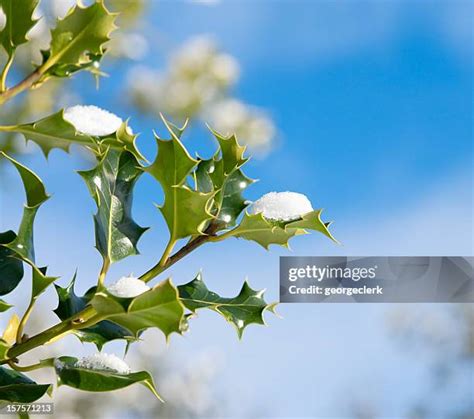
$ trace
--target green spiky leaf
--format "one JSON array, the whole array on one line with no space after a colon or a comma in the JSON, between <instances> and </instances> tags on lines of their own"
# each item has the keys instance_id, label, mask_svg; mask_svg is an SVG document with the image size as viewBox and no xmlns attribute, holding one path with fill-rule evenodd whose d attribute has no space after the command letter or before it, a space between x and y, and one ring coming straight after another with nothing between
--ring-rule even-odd
<instances>
[{"instance_id":1,"label":"green spiky leaf","mask_svg":"<svg viewBox=\"0 0 474 419\"><path fill-rule=\"evenodd\" d=\"M4 301L5 300L0 299L0 312L4 312L8 310L13 306Z\"/></svg>"},{"instance_id":2,"label":"green spiky leaf","mask_svg":"<svg viewBox=\"0 0 474 419\"><path fill-rule=\"evenodd\" d=\"M198 234L202 234L205 223L213 217L209 212L210 202L213 196L213 192L205 193L193 190L186 185L187 177L199 162L191 157L179 138L182 131L165 122L172 136L172 140L163 140L157 137L158 153L156 160L149 166L145 170L158 180L162 187L164 194L164 203L160 208L170 231L171 240L175 240Z\"/></svg>"},{"instance_id":3,"label":"green spiky leaf","mask_svg":"<svg viewBox=\"0 0 474 419\"><path fill-rule=\"evenodd\" d=\"M27 34L35 25L38 20L33 18L33 14L38 4L38 0L0 0L0 5L5 15L6 20L4 28L0 33L0 42L9 56L11 56L14 50L20 45L28 42Z\"/></svg>"},{"instance_id":4,"label":"green spiky leaf","mask_svg":"<svg viewBox=\"0 0 474 419\"><path fill-rule=\"evenodd\" d=\"M133 189L142 172L136 158L130 152L120 152L109 149L96 167L91 170L79 172L85 181L89 190L97 205L98 210L94 217L96 241L96 246L105 261L114 262L122 259L128 256L138 254L137 243L141 236L147 229L140 226L133 220L132 215Z\"/></svg>"},{"instance_id":5,"label":"green spiky leaf","mask_svg":"<svg viewBox=\"0 0 474 419\"><path fill-rule=\"evenodd\" d=\"M87 342L94 343L100 351L104 344L110 341L118 339L123 339L129 341L134 339L132 333L127 329L109 321L103 320L90 327L73 331L74 333L82 342ZM78 313L83 310L90 301L95 292L95 287L88 291L84 296L80 297L75 294L74 289L76 275L75 275L71 282L67 287L63 288L58 285L54 285L58 296L58 306L54 311L60 320L65 320Z\"/></svg>"},{"instance_id":6,"label":"green spiky leaf","mask_svg":"<svg viewBox=\"0 0 474 419\"><path fill-rule=\"evenodd\" d=\"M211 211L216 217L223 228L234 226L239 216L247 206L246 202L242 195L243 191L255 181L244 175L240 168L249 160L243 157L245 147L240 146L235 136L226 138L217 133L212 131L219 144L219 150L213 158L206 160L200 160L195 172L195 179L196 189L202 192L206 192L214 190L215 194Z\"/></svg>"},{"instance_id":7,"label":"green spiky leaf","mask_svg":"<svg viewBox=\"0 0 474 419\"><path fill-rule=\"evenodd\" d=\"M229 137L225 137L213 130L211 130L218 142L220 147L222 158L223 163L224 175L226 176L230 174L236 169L240 167L247 162L248 159L244 157L244 154L246 147L239 144L237 139L235 135Z\"/></svg>"},{"instance_id":8,"label":"green spiky leaf","mask_svg":"<svg viewBox=\"0 0 474 419\"><path fill-rule=\"evenodd\" d=\"M24 135L26 140L30 140L38 144L47 158L52 149L58 148L68 152L70 145L74 143L90 148L96 148L96 141L90 136L78 133L75 129L74 126L64 119L63 110L34 122L14 127L14 131L18 132Z\"/></svg>"},{"instance_id":9,"label":"green spiky leaf","mask_svg":"<svg viewBox=\"0 0 474 419\"><path fill-rule=\"evenodd\" d=\"M266 303L263 297L264 291L255 291L245 282L240 292L236 297L230 298L221 297L217 294L209 290L202 279L202 275L198 274L194 280L178 287L180 298L184 305L194 313L197 309L207 308L216 311L235 327L240 338L245 328L251 324L265 324L263 314L265 310L273 310L274 305Z\"/></svg>"},{"instance_id":10,"label":"green spiky leaf","mask_svg":"<svg viewBox=\"0 0 474 419\"><path fill-rule=\"evenodd\" d=\"M338 243L338 242L334 237L329 230L329 226L331 225L331 222L323 222L321 219L322 210L318 209L303 215L301 219L289 222L285 224L285 230L290 231L296 229L300 229L317 231L323 234L335 242Z\"/></svg>"},{"instance_id":11,"label":"green spiky leaf","mask_svg":"<svg viewBox=\"0 0 474 419\"><path fill-rule=\"evenodd\" d=\"M262 214L251 214L245 213L245 214L239 225L234 229L232 231L231 235L238 238L254 241L266 249L268 249L271 244L275 244L287 247L289 239L297 235L305 234L305 230L302 228L295 228L287 229L264 218Z\"/></svg>"},{"instance_id":12,"label":"green spiky leaf","mask_svg":"<svg viewBox=\"0 0 474 419\"><path fill-rule=\"evenodd\" d=\"M39 208L49 197L46 192L44 185L39 177L32 171L4 153L0 151L0 156L2 155L12 163L18 171L22 179L26 194L27 203L24 209L22 220L16 237L13 241L5 245L19 257L25 261L33 265L35 260L33 240L33 226L36 215Z\"/></svg>"},{"instance_id":13,"label":"green spiky leaf","mask_svg":"<svg viewBox=\"0 0 474 419\"><path fill-rule=\"evenodd\" d=\"M32 298L35 299L46 290L46 288L54 282L54 281L59 278L46 275L46 267L40 268L33 265L32 268Z\"/></svg>"},{"instance_id":14,"label":"green spiky leaf","mask_svg":"<svg viewBox=\"0 0 474 419\"><path fill-rule=\"evenodd\" d=\"M109 41L111 32L116 28L114 22L116 18L117 14L111 13L106 9L102 0L100 0L87 7L83 7L78 5L71 9L65 17L57 22L56 26L51 32L51 41L50 48L45 55L47 58L40 68L44 74L41 82L55 72L62 71L68 66L81 67L90 63L97 57L101 57L104 53L104 44Z\"/></svg>"},{"instance_id":15,"label":"green spiky leaf","mask_svg":"<svg viewBox=\"0 0 474 419\"><path fill-rule=\"evenodd\" d=\"M227 232L223 238L231 236L253 241L268 249L271 244L275 244L287 247L291 238L298 235L307 234L307 230L314 230L322 233L337 243L337 241L332 235L328 229L331 223L324 223L321 219L322 210L315 210L302 216L302 218L288 222L279 222L267 219L260 213L256 214L250 214L246 212L239 225L235 228Z\"/></svg>"},{"instance_id":16,"label":"green spiky leaf","mask_svg":"<svg viewBox=\"0 0 474 419\"><path fill-rule=\"evenodd\" d=\"M96 294L92 299L91 304L102 318L109 320L129 330L137 337L142 330L149 328L155 327L161 330L167 338L174 332L181 334L184 321L184 307L178 297L178 292L176 288L169 279L160 283L148 291L134 298L120 298L112 296L105 290Z\"/></svg>"},{"instance_id":17,"label":"green spiky leaf","mask_svg":"<svg viewBox=\"0 0 474 419\"><path fill-rule=\"evenodd\" d=\"M10 230L0 234L0 295L5 295L13 291L20 282L23 277L24 273L23 265L22 261L14 257L15 253L10 249L4 245L13 242L16 238L16 234Z\"/></svg>"},{"instance_id":18,"label":"green spiky leaf","mask_svg":"<svg viewBox=\"0 0 474 419\"><path fill-rule=\"evenodd\" d=\"M116 132L111 136L106 137L100 141L101 145L117 149L125 150L131 153L139 160L145 160L145 159L138 149L136 142L138 136L137 134L133 134L131 129L128 125L128 121L124 121Z\"/></svg>"},{"instance_id":19,"label":"green spiky leaf","mask_svg":"<svg viewBox=\"0 0 474 419\"><path fill-rule=\"evenodd\" d=\"M52 386L49 384L38 384L22 373L2 367L0 367L0 401L5 402L26 403L30 403L35 401L51 390Z\"/></svg>"},{"instance_id":20,"label":"green spiky leaf","mask_svg":"<svg viewBox=\"0 0 474 419\"><path fill-rule=\"evenodd\" d=\"M145 371L135 372L127 374L119 374L111 371L105 370L100 371L76 367L77 359L72 357L60 357L55 362L55 368L58 379L58 386L64 385L81 390L93 392L103 392L112 391L124 388L137 383L142 385L149 389L161 402L162 400L157 392L151 375Z\"/></svg>"}]
</instances>

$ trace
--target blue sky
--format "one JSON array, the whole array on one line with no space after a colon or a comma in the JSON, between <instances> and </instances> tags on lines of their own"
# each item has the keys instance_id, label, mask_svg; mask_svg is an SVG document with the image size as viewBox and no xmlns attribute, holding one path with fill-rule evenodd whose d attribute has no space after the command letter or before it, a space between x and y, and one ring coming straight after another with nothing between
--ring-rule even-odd
<instances>
[{"instance_id":1,"label":"blue sky","mask_svg":"<svg viewBox=\"0 0 474 419\"><path fill-rule=\"evenodd\" d=\"M334 234L344 244L339 247L319 236L303 237L293 243L294 255L472 255L472 26L472 3L459 1L326 1L223 1L210 7L186 2L154 1L145 19L145 32L154 46L145 63L159 67L172 49L192 35L211 34L242 63L242 77L235 93L241 100L266 108L275 120L279 131L278 146L265 158L255 158L249 165L249 174L261 180L248 192L251 200L270 190L294 190L306 193L317 207L325 207L326 218L334 220ZM299 417L306 416L343 417L352 398L365 397L360 388L373 388L372 398L384 416L400 416L427 380L426 364L420 361L420 354L408 355L395 347L385 327L385 314L395 307L388 305L282 305L283 320L269 318L270 328L250 328L243 342L238 342L232 329L213 314L202 314L184 339L174 338L169 349L182 361L211 346L224 354L226 365L214 385L227 401L225 416L238 416L258 411L265 416ZM91 214L95 208L80 180L69 167L84 168L89 164L77 156L69 157L54 151L48 164L31 156L28 162L40 172L54 198L40 212L37 234L38 258L67 280L79 265L80 290L87 289L98 268L99 258L94 250ZM176 282L186 282L202 267L208 284L223 294L235 294L246 275L256 288L267 288L270 301L278 298L278 256L288 252L276 248L269 254L251 243L236 241L202 249L172 272ZM138 184L135 214L141 224L154 226L141 242L142 256L125 261L112 268L111 276L140 272L150 266L166 239L165 227L149 200L159 200L160 189L148 178ZM103 80L101 90L95 91L88 77L78 77L75 81L83 93L83 103L94 103L126 117L132 111L118 95L118 84L125 81L128 63L114 69L111 77ZM16 226L23 197L19 185L10 188L0 203L1 229ZM153 153L150 129L159 127L158 121L132 113L134 130L143 132L141 143L147 152ZM186 144L206 141L202 130L196 129ZM445 307L432 305L433 313Z\"/></svg>"}]
</instances>

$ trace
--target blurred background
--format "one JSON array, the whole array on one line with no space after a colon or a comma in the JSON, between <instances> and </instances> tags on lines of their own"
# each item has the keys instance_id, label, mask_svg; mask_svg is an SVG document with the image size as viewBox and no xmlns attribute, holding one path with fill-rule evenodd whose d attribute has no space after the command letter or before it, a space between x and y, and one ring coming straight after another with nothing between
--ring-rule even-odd
<instances>
[{"instance_id":1,"label":"blurred background","mask_svg":"<svg viewBox=\"0 0 474 419\"><path fill-rule=\"evenodd\" d=\"M473 256L473 131L473 3L469 1L390 1L246 0L155 1L108 0L110 9L124 12L100 70L110 75L97 81L89 74L77 74L73 79L47 83L3 108L0 123L29 122L71 104L95 104L130 120L144 154L151 160L156 152L152 131L164 132L157 113L162 112L177 122L189 116L192 124L184 139L187 147L203 156L211 156L215 146L203 123L207 122L222 132L235 132L253 156L246 173L260 181L248 189L250 201L271 190L307 193L315 208L325 208L325 220L334 220L333 233L343 244L339 247L318 234L294 239L291 252L275 247L269 253L250 242L234 240L201 248L169 271L175 283L186 283L201 269L210 288L223 295L235 295L246 276L254 288L266 288L268 301L278 300L278 259L280 255L455 255ZM159 333L145 332L142 344L133 345L126 359L133 369L153 368L159 390L167 403L158 406L144 388L133 387L111 394L89 394L60 388L55 397L57 418L169 417L474 418L474 312L472 306L441 304L296 304L278 306L282 319L268 315L268 327L250 327L239 342L234 330L215 313L201 313L184 337L174 336L168 345ZM25 146L22 137L0 137L0 146L37 171L54 197L41 208L35 229L37 258L65 286L78 268L77 292L84 292L95 282L101 259L95 250L92 217L95 208L80 177L72 170L87 169L94 163L77 148L69 155L55 149L47 161L35 145ZM145 175L136 188L134 215L139 224L153 227L140 241L141 255L119 263L110 270L108 282L131 273L140 274L157 261L167 240L167 229L153 203L162 201L160 187ZM71 0L42 0L39 13L44 17L30 34L33 42L19 50L21 58L11 77L12 82L28 72L42 45L48 46L48 26L75 3ZM20 181L12 168L0 166L0 230L17 229L24 197ZM56 307L55 290L49 290L37 306L30 334L57 321L51 310ZM54 354L78 355L96 350L69 337L41 351ZM21 314L28 280L11 295L18 305L0 318L3 325L14 310ZM109 343L104 351L123 354L123 344Z\"/></svg>"}]
</instances>

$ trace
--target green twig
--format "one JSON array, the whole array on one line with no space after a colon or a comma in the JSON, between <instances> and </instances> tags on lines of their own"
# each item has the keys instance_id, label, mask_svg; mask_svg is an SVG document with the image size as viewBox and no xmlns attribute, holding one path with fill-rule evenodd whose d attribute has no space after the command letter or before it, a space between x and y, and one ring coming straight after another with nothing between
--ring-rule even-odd
<instances>
[{"instance_id":1,"label":"green twig","mask_svg":"<svg viewBox=\"0 0 474 419\"><path fill-rule=\"evenodd\" d=\"M9 360L8 363L11 368L18 371L23 372L27 372L39 369L41 368L52 367L54 366L54 362L55 358L50 358L42 360L40 362L32 365L24 366L20 366L16 364L13 360Z\"/></svg>"},{"instance_id":2,"label":"green twig","mask_svg":"<svg viewBox=\"0 0 474 419\"><path fill-rule=\"evenodd\" d=\"M9 349L7 353L8 359L3 362L4 363L21 355L37 347L41 346L70 332L90 326L90 320L98 314L92 306L87 306L84 310L46 330L20 343L18 343Z\"/></svg>"},{"instance_id":3,"label":"green twig","mask_svg":"<svg viewBox=\"0 0 474 419\"><path fill-rule=\"evenodd\" d=\"M14 60L15 52L15 50L13 49L6 63L0 76L0 93L2 93L6 91L6 81L8 73L11 67Z\"/></svg>"},{"instance_id":4,"label":"green twig","mask_svg":"<svg viewBox=\"0 0 474 419\"><path fill-rule=\"evenodd\" d=\"M19 323L16 336L16 341L17 343L21 343L23 334L23 331L25 326L34 307L36 300L36 298L32 298Z\"/></svg>"}]
</instances>

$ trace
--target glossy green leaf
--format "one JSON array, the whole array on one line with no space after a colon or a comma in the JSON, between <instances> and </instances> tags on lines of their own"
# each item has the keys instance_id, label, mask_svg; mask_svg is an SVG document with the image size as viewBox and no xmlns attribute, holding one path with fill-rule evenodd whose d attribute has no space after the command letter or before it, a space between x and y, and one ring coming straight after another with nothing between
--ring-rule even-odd
<instances>
[{"instance_id":1,"label":"glossy green leaf","mask_svg":"<svg viewBox=\"0 0 474 419\"><path fill-rule=\"evenodd\" d=\"M27 200L27 205L30 207L35 207L45 202L49 197L46 192L44 185L39 177L32 171L11 157L0 151L0 155L8 159L15 167L19 173L22 179L26 194Z\"/></svg>"},{"instance_id":2,"label":"glossy green leaf","mask_svg":"<svg viewBox=\"0 0 474 419\"><path fill-rule=\"evenodd\" d=\"M24 135L27 141L30 140L38 144L47 158L52 149L58 148L68 152L70 145L74 143L95 149L96 143L92 137L76 132L75 127L63 118L63 110L35 122L16 126L14 130Z\"/></svg>"},{"instance_id":3,"label":"glossy green leaf","mask_svg":"<svg viewBox=\"0 0 474 419\"><path fill-rule=\"evenodd\" d=\"M228 234L235 237L253 241L268 249L271 244L275 244L287 247L289 239L297 235L305 234L305 230L302 228L296 228L286 229L264 218L262 214L251 214L245 213L245 214L239 225Z\"/></svg>"},{"instance_id":4,"label":"glossy green leaf","mask_svg":"<svg viewBox=\"0 0 474 419\"><path fill-rule=\"evenodd\" d=\"M114 297L105 291L97 293L92 299L91 304L104 319L109 320L133 332L134 336L138 336L139 332L148 328L155 327L161 330L167 338L174 332L181 333L184 320L184 307L178 297L178 292L176 288L169 279L160 283L148 291L134 298L127 299Z\"/></svg>"},{"instance_id":5,"label":"glossy green leaf","mask_svg":"<svg viewBox=\"0 0 474 419\"><path fill-rule=\"evenodd\" d=\"M64 18L58 21L56 26L51 32L51 42L47 60L42 64L41 68L43 72L52 72L67 65L78 66L92 62L91 55L96 56L101 56L104 52L104 45L110 38L110 34L116 27L114 23L117 15L109 12L104 6L103 1L100 0L87 7L83 7L79 5L70 10Z\"/></svg>"},{"instance_id":6,"label":"glossy green leaf","mask_svg":"<svg viewBox=\"0 0 474 419\"><path fill-rule=\"evenodd\" d=\"M24 273L23 265L22 261L14 257L14 252L7 247L3 246L4 245L13 242L16 238L16 234L12 231L7 231L3 233L0 233L0 295L6 295L15 289L23 277Z\"/></svg>"},{"instance_id":7,"label":"glossy green leaf","mask_svg":"<svg viewBox=\"0 0 474 419\"><path fill-rule=\"evenodd\" d=\"M326 223L322 222L321 217L322 210L316 210L304 215L301 219L289 222L276 222L265 218L261 213L255 214L250 214L246 213L237 227L227 232L224 237L232 236L248 240L255 241L267 250L271 244L275 244L288 247L288 243L291 238L298 235L307 234L307 230L314 230L322 233L337 243L337 241L332 235L328 229L331 223Z\"/></svg>"},{"instance_id":8,"label":"glossy green leaf","mask_svg":"<svg viewBox=\"0 0 474 419\"><path fill-rule=\"evenodd\" d=\"M181 131L165 122L173 138L169 140L163 140L157 137L158 153L156 160L149 166L145 170L158 180L162 187L164 194L164 203L160 208L170 231L171 241L202 233L205 223L213 217L209 211L213 192L205 193L193 190L186 185L187 178L199 162L191 157L179 138Z\"/></svg>"},{"instance_id":9,"label":"glossy green leaf","mask_svg":"<svg viewBox=\"0 0 474 419\"><path fill-rule=\"evenodd\" d=\"M32 298L35 299L46 290L46 288L54 282L59 277L52 277L46 275L46 267L40 268L33 265L32 268Z\"/></svg>"},{"instance_id":10,"label":"glossy green leaf","mask_svg":"<svg viewBox=\"0 0 474 419\"><path fill-rule=\"evenodd\" d=\"M38 384L22 373L2 367L0 367L0 401L20 403L30 403L36 401L48 392L53 387L49 384Z\"/></svg>"},{"instance_id":11,"label":"glossy green leaf","mask_svg":"<svg viewBox=\"0 0 474 419\"><path fill-rule=\"evenodd\" d=\"M124 388L137 383L142 385L149 389L161 402L162 400L157 392L151 375L145 371L135 372L127 374L120 374L105 370L101 371L75 367L78 359L71 357L60 357L55 362L55 368L58 379L58 386L64 385L81 390L93 392L103 392L112 391Z\"/></svg>"},{"instance_id":12,"label":"glossy green leaf","mask_svg":"<svg viewBox=\"0 0 474 419\"><path fill-rule=\"evenodd\" d=\"M285 224L285 228L287 231L295 229L301 229L318 231L337 243L338 242L333 236L329 230L330 222L325 223L321 219L322 209L318 210L315 210L304 215L302 217L300 220L293 221Z\"/></svg>"},{"instance_id":13,"label":"glossy green leaf","mask_svg":"<svg viewBox=\"0 0 474 419\"><path fill-rule=\"evenodd\" d=\"M202 275L199 274L194 280L178 287L180 298L184 305L193 312L199 309L206 308L213 310L219 313L236 328L239 337L241 337L245 328L251 324L265 324L263 314L265 310L273 310L274 305L267 304L263 298L264 290L258 291L252 290L246 281L237 297L229 298L220 297L218 294L209 290L202 279Z\"/></svg>"},{"instance_id":14,"label":"glossy green leaf","mask_svg":"<svg viewBox=\"0 0 474 419\"><path fill-rule=\"evenodd\" d=\"M120 149L125 150L131 153L139 160L146 160L140 152L137 147L136 142L138 135L132 133L131 129L128 125L128 121L124 121L121 125L117 131L113 136L109 136L101 140L101 145L109 147L116 149Z\"/></svg>"},{"instance_id":15,"label":"glossy green leaf","mask_svg":"<svg viewBox=\"0 0 474 419\"><path fill-rule=\"evenodd\" d=\"M28 41L27 34L35 25L38 20L33 18L33 14L38 4L38 0L0 0L0 6L2 9L6 19L4 28L0 33L0 42L9 56L11 56L16 47L27 42Z\"/></svg>"},{"instance_id":16,"label":"glossy green leaf","mask_svg":"<svg viewBox=\"0 0 474 419\"><path fill-rule=\"evenodd\" d=\"M97 54L85 53L88 59L81 63L73 64L56 64L47 70L35 84L35 88L51 78L67 78L80 71L89 71L93 76L98 77L105 75L100 69L100 62L103 57L103 54ZM43 50L41 51L43 59L42 62L45 66L51 55L51 50Z\"/></svg>"},{"instance_id":17,"label":"glossy green leaf","mask_svg":"<svg viewBox=\"0 0 474 419\"><path fill-rule=\"evenodd\" d=\"M104 344L110 341L118 339L124 339L129 341L134 340L133 334L127 329L107 320L104 320L90 327L74 331L74 334L83 342L90 342L95 344L100 351ZM60 320L65 320L83 310L90 301L95 292L95 287L90 290L82 297L77 296L74 291L74 287L76 275L67 287L63 288L55 284L56 291L58 295L58 306L54 311Z\"/></svg>"},{"instance_id":18,"label":"glossy green leaf","mask_svg":"<svg viewBox=\"0 0 474 419\"><path fill-rule=\"evenodd\" d=\"M235 169L240 167L247 162L248 159L244 157L244 154L246 147L239 144L235 135L229 137L225 137L213 130L211 130L217 140L219 144L223 162L224 174L226 176L233 172Z\"/></svg>"},{"instance_id":19,"label":"glossy green leaf","mask_svg":"<svg viewBox=\"0 0 474 419\"><path fill-rule=\"evenodd\" d=\"M4 312L8 310L13 306L4 301L5 300L0 299L0 312Z\"/></svg>"},{"instance_id":20,"label":"glossy green leaf","mask_svg":"<svg viewBox=\"0 0 474 419\"><path fill-rule=\"evenodd\" d=\"M198 190L203 191L210 190L208 191L216 190L211 211L219 220L223 227L230 227L235 225L238 218L247 206L246 201L242 195L245 189L255 181L245 176L241 169L235 169L228 175L224 175L224 165L222 159L217 160L213 158L208 160L201 160L195 172L196 186Z\"/></svg>"},{"instance_id":21,"label":"glossy green leaf","mask_svg":"<svg viewBox=\"0 0 474 419\"><path fill-rule=\"evenodd\" d=\"M49 197L41 180L36 174L26 167L4 153L0 152L1 155L8 159L17 169L22 179L26 194L27 204L24 208L23 217L16 238L4 246L15 252L18 257L33 265L35 260L33 240L33 226L36 215L39 208Z\"/></svg>"},{"instance_id":22,"label":"glossy green leaf","mask_svg":"<svg viewBox=\"0 0 474 419\"><path fill-rule=\"evenodd\" d=\"M115 262L128 256L138 254L137 243L141 236L147 229L139 226L132 218L133 189L136 182L143 172L136 158L130 152L119 152L115 150L109 150L93 170L79 172L87 184L90 193L96 202L98 210L94 217L96 246L105 261Z\"/></svg>"},{"instance_id":23,"label":"glossy green leaf","mask_svg":"<svg viewBox=\"0 0 474 419\"><path fill-rule=\"evenodd\" d=\"M255 181L244 175L240 168L249 160L243 157L245 147L240 146L235 136L227 138L222 136L216 132L212 131L219 144L219 150L213 158L206 160L200 160L195 172L195 181L197 190L203 192L215 191L215 194L211 211L219 221L222 228L234 226L239 216L247 206L246 201L242 195L243 191Z\"/></svg>"}]
</instances>

